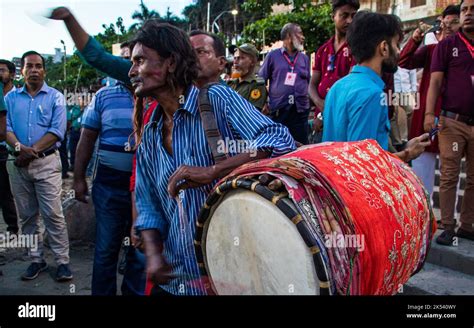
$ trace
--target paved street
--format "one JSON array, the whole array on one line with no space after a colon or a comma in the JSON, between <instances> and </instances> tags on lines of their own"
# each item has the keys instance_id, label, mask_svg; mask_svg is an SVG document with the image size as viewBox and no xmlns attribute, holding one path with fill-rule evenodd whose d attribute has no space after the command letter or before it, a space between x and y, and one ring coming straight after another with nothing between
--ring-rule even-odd
<instances>
[{"instance_id":1,"label":"paved street","mask_svg":"<svg viewBox=\"0 0 474 328\"><path fill-rule=\"evenodd\" d=\"M90 284L92 271L93 247L73 241L71 245L71 266L75 277L71 282L61 283L55 282L54 277L56 268L51 253L47 249L46 256L47 261L50 266L47 272L40 275L36 280L27 282L20 280L20 276L29 264L23 249L0 249L0 295L90 295ZM410 280L404 287L401 295L474 295L474 246L474 242L460 239L457 247L440 246L433 242L429 257L423 269L414 276ZM0 213L0 231L5 231L6 227ZM123 276L118 275L119 282ZM435 210L436 215L439 215L439 211ZM437 235L442 231L438 230Z\"/></svg>"}]
</instances>

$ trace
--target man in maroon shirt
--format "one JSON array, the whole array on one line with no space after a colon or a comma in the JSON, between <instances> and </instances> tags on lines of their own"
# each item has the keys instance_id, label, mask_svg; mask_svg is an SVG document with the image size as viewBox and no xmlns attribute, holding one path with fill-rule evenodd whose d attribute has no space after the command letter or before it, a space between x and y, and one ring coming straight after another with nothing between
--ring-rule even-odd
<instances>
[{"instance_id":1,"label":"man in maroon shirt","mask_svg":"<svg viewBox=\"0 0 474 328\"><path fill-rule=\"evenodd\" d=\"M459 179L461 158L466 154L466 184L460 219L461 224L456 235L461 238L474 239L474 94L474 0L464 0L461 4L460 8L461 30L456 34L441 41L434 51L431 68L431 76L426 108L424 127L427 132L435 128L435 107L437 98L441 93L442 101L440 124L439 143L441 164L440 195L441 220L446 230L436 239L437 243L445 245L452 245L455 237L454 231L455 227L454 212L456 196L456 187ZM441 92L441 85L445 86Z\"/></svg>"},{"instance_id":2,"label":"man in maroon shirt","mask_svg":"<svg viewBox=\"0 0 474 328\"><path fill-rule=\"evenodd\" d=\"M408 69L414 69L423 68L423 73L418 92L420 94L418 106L418 110L413 111L412 121L409 133L410 139L424 134L424 120L426 109L426 102L430 79L431 74L430 70L433 54L436 44L421 45L425 35L420 27L414 31L412 36L402 50L400 54L399 66ZM436 136L430 145L421 156L412 161L412 168L420 179L430 195L430 199L433 192L435 177L435 171L436 157L439 152L438 147L438 139ZM460 27L459 17L460 13L459 6L454 5L450 5L445 8L442 14L441 32L437 34L437 40L441 41L446 38L457 33ZM439 100L436 105L434 113L438 117L441 111L441 101Z\"/></svg>"},{"instance_id":3,"label":"man in maroon shirt","mask_svg":"<svg viewBox=\"0 0 474 328\"><path fill-rule=\"evenodd\" d=\"M346 40L346 32L360 6L359 0L332 0L332 16L335 26L335 35L332 37L318 49L312 69L312 77L309 86L309 97L316 106L316 115L324 110L324 100L330 88L335 82L349 73L352 67L356 63L351 53ZM314 125L314 131L319 132L322 125L321 114L315 118Z\"/></svg>"}]
</instances>

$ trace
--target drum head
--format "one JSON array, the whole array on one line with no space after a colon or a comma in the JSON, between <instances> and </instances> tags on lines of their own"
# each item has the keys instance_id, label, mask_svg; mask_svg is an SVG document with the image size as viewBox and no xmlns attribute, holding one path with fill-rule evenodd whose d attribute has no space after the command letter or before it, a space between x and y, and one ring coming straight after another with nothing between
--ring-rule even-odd
<instances>
[{"instance_id":1,"label":"drum head","mask_svg":"<svg viewBox=\"0 0 474 328\"><path fill-rule=\"evenodd\" d=\"M223 199L217 206L204 228L203 245L206 267L218 295L319 295L319 284L312 256L294 224L272 203L256 193L245 190L234 190L225 195Z\"/></svg>"}]
</instances>

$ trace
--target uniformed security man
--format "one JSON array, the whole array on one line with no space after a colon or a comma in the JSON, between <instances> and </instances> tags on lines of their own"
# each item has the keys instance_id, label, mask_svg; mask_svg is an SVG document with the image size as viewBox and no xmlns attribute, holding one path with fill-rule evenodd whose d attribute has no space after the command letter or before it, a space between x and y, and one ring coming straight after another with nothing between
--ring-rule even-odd
<instances>
[{"instance_id":1,"label":"uniformed security man","mask_svg":"<svg viewBox=\"0 0 474 328\"><path fill-rule=\"evenodd\" d=\"M262 111L267 101L268 92L267 91L264 80L255 74L255 69L258 59L259 52L257 50L254 45L246 43L236 49L234 56L233 68L235 73L239 74L239 77L228 81L229 86L231 87L243 97L253 104L256 108Z\"/></svg>"}]
</instances>

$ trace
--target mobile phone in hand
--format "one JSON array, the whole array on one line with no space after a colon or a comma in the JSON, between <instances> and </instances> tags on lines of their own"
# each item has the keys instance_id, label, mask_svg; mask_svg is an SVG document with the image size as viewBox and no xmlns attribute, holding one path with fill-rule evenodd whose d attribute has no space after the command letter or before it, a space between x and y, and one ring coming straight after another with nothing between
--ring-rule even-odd
<instances>
[{"instance_id":1,"label":"mobile phone in hand","mask_svg":"<svg viewBox=\"0 0 474 328\"><path fill-rule=\"evenodd\" d=\"M429 134L431 142L433 142L435 138L435 137L439 132L439 119L437 116L435 119L435 127L432 129L431 130Z\"/></svg>"},{"instance_id":2,"label":"mobile phone in hand","mask_svg":"<svg viewBox=\"0 0 474 328\"><path fill-rule=\"evenodd\" d=\"M436 127L432 129L429 134L430 136L430 140L433 142L435 138L435 136L439 133L439 129L440 128Z\"/></svg>"}]
</instances>

